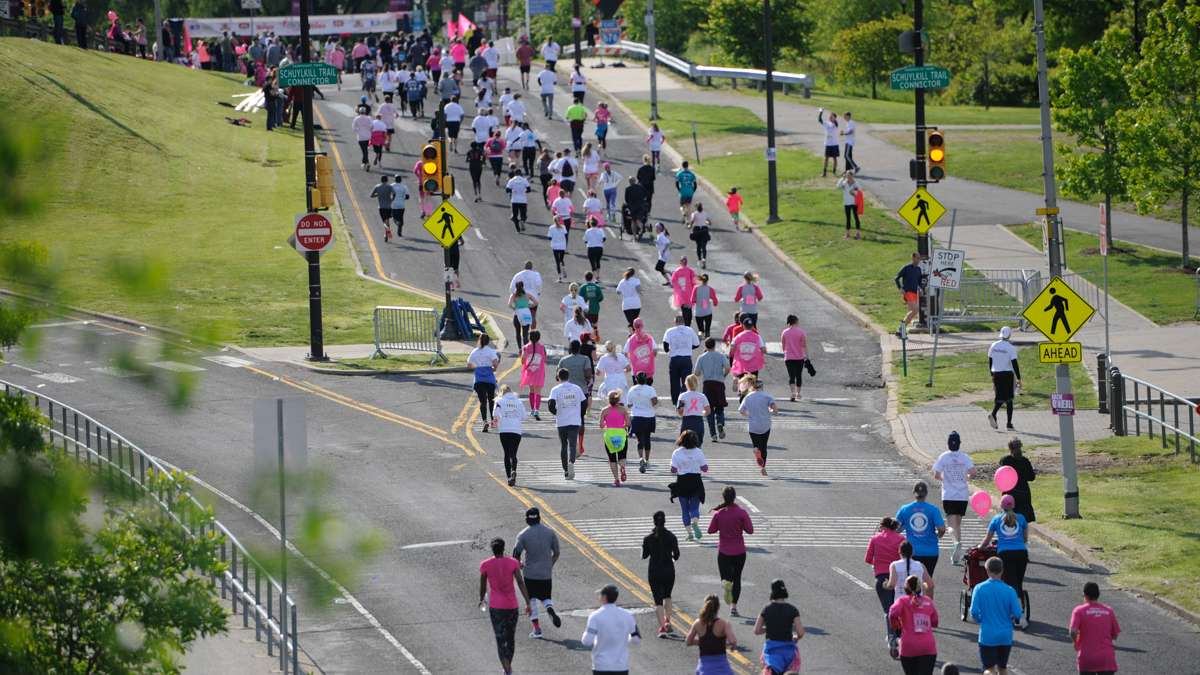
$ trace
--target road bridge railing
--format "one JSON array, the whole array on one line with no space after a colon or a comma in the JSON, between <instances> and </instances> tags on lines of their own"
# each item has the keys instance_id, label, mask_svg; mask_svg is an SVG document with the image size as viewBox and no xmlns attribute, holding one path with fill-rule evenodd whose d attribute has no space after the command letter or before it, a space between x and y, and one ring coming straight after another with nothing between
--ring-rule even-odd
<instances>
[{"instance_id":1,"label":"road bridge railing","mask_svg":"<svg viewBox=\"0 0 1200 675\"><path fill-rule=\"evenodd\" d=\"M1157 435L1164 450L1173 443L1176 456L1186 448L1192 463L1198 463L1197 447L1200 443L1197 427L1200 416L1200 402L1171 392L1150 382L1123 373L1114 365L1108 371L1110 426L1116 436L1134 435L1139 437L1144 433L1152 440Z\"/></svg>"}]
</instances>

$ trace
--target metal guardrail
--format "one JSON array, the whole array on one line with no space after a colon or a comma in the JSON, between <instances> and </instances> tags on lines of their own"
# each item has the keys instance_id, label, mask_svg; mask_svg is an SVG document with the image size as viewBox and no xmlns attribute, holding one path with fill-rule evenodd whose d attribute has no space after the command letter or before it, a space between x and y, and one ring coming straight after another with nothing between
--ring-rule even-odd
<instances>
[{"instance_id":1,"label":"metal guardrail","mask_svg":"<svg viewBox=\"0 0 1200 675\"><path fill-rule=\"evenodd\" d=\"M1153 440L1156 425L1163 450L1168 447L1168 435L1173 436L1175 454L1179 454L1186 443L1191 461L1197 463L1197 447L1200 443L1200 439L1197 435L1197 419L1200 415L1200 404L1138 378L1121 374L1120 368L1113 366L1109 371L1109 397L1110 425L1115 435L1124 436L1130 433L1129 417L1133 419L1132 434L1142 436L1144 423L1146 435ZM1132 384L1132 401L1128 395ZM1181 419L1181 407L1185 419Z\"/></svg>"},{"instance_id":2,"label":"metal guardrail","mask_svg":"<svg viewBox=\"0 0 1200 675\"><path fill-rule=\"evenodd\" d=\"M386 351L432 352L431 365L440 362L444 363L448 361L442 350L439 328L439 311L429 308L393 306L377 306L374 310L374 333L375 353L373 357L386 357Z\"/></svg>"},{"instance_id":3,"label":"metal guardrail","mask_svg":"<svg viewBox=\"0 0 1200 675\"><path fill-rule=\"evenodd\" d=\"M700 77L708 79L719 78L738 80L765 81L767 73L763 70L698 65L659 49L655 49L656 62L669 68L692 81ZM812 75L773 71L772 76L774 81L784 86L785 94L789 85L799 86L809 94L814 86ZM649 45L623 40L618 45L621 52L627 55L649 59ZM581 48L585 53L601 49L612 50L611 46L598 45L596 48L585 46ZM564 50L563 59L574 56L574 45L568 45Z\"/></svg>"},{"instance_id":4,"label":"metal guardrail","mask_svg":"<svg viewBox=\"0 0 1200 675\"><path fill-rule=\"evenodd\" d=\"M1195 278L1197 283L1197 287L1196 304L1193 319L1200 319L1200 268L1198 268L1195 274Z\"/></svg>"},{"instance_id":5,"label":"metal guardrail","mask_svg":"<svg viewBox=\"0 0 1200 675\"><path fill-rule=\"evenodd\" d=\"M169 468L110 428L77 409L16 384L1 380L5 396L16 396L31 400L35 409L43 415L47 440L88 467L128 481L131 485L142 488L171 518L194 537L217 535L220 539L220 560L229 564L227 569L213 581L220 586L221 600L230 600L232 612L237 615L240 605L243 627L247 629L253 616L256 640L261 641L265 632L268 655L273 656L278 651L280 671L299 673L297 617L297 605L290 597L283 597L281 586L222 523L214 519L202 526L190 520L186 512L182 515L172 506L181 498L186 499L197 513L207 509L193 496L188 488L173 478ZM166 481L154 481L155 477L164 477Z\"/></svg>"},{"instance_id":6,"label":"metal guardrail","mask_svg":"<svg viewBox=\"0 0 1200 675\"><path fill-rule=\"evenodd\" d=\"M982 323L1008 321L1016 323L1021 330L1027 330L1027 323L1022 316L1023 309L1042 288L1042 279L1039 271L1018 269L975 269L981 276L963 276L958 289L942 289L932 323L932 330L936 330L937 325L950 324Z\"/></svg>"},{"instance_id":7,"label":"metal guardrail","mask_svg":"<svg viewBox=\"0 0 1200 675\"><path fill-rule=\"evenodd\" d=\"M33 38L48 42L53 40L53 29L51 25L42 21L32 20L25 18L0 18L0 36ZM89 47L107 52L111 50L112 46L106 33L93 29L90 33ZM76 35L73 28L63 27L63 39L65 44L73 46L76 42Z\"/></svg>"}]
</instances>

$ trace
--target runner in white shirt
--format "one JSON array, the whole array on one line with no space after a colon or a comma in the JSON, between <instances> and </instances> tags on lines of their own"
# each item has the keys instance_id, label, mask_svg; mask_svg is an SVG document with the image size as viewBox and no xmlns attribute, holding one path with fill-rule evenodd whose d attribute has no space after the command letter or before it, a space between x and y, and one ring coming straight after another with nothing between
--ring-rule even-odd
<instances>
[{"instance_id":1,"label":"runner in white shirt","mask_svg":"<svg viewBox=\"0 0 1200 675\"><path fill-rule=\"evenodd\" d=\"M504 383L500 390L500 397L496 400L492 415L493 426L498 430L504 456L504 465L509 487L515 485L517 477L517 454L523 432L523 422L529 415L529 411L524 402L517 393L513 391L510 385Z\"/></svg>"},{"instance_id":2,"label":"runner in white shirt","mask_svg":"<svg viewBox=\"0 0 1200 675\"><path fill-rule=\"evenodd\" d=\"M452 78L455 63L453 58L447 50L440 59L440 63L441 71L444 77Z\"/></svg>"},{"instance_id":3,"label":"runner in white shirt","mask_svg":"<svg viewBox=\"0 0 1200 675\"><path fill-rule=\"evenodd\" d=\"M665 135L656 123L651 123L646 139L651 156L651 160L655 169L655 173L659 173L660 168L661 149L665 143Z\"/></svg>"},{"instance_id":4,"label":"runner in white shirt","mask_svg":"<svg viewBox=\"0 0 1200 675\"><path fill-rule=\"evenodd\" d=\"M554 98L555 88L557 84L557 77L553 70L548 67L536 76L540 87L540 94L543 106L544 116L548 119L552 119L554 115Z\"/></svg>"},{"instance_id":5,"label":"runner in white shirt","mask_svg":"<svg viewBox=\"0 0 1200 675\"><path fill-rule=\"evenodd\" d=\"M671 245L671 241L663 223L659 222L654 226L657 233L655 242L658 258L654 269L664 277L664 286L670 286L670 276L665 272L666 265L669 259L669 249Z\"/></svg>"},{"instance_id":6,"label":"runner in white shirt","mask_svg":"<svg viewBox=\"0 0 1200 675\"><path fill-rule=\"evenodd\" d=\"M700 341L698 336L691 326L685 323L683 315L676 315L675 320L675 325L665 331L662 340L664 348L669 358L669 381L672 404L675 404L684 388L684 382L688 375L692 373L693 366L691 357L694 350L700 346ZM704 431L702 423L697 432L698 437L702 440Z\"/></svg>"},{"instance_id":7,"label":"runner in white shirt","mask_svg":"<svg viewBox=\"0 0 1200 675\"><path fill-rule=\"evenodd\" d=\"M564 344L570 345L572 341L580 340L582 335L587 334L591 334L593 328L591 324L584 315L583 308L575 307L573 316L569 317L564 323L563 336L564 334Z\"/></svg>"},{"instance_id":8,"label":"runner in white shirt","mask_svg":"<svg viewBox=\"0 0 1200 675\"><path fill-rule=\"evenodd\" d=\"M487 47L484 49L482 54L489 70L497 70L500 62L500 51L495 47L493 42L489 42Z\"/></svg>"},{"instance_id":9,"label":"runner in white shirt","mask_svg":"<svg viewBox=\"0 0 1200 675\"><path fill-rule=\"evenodd\" d=\"M445 121L447 125L447 134L449 137L451 152L457 152L458 148L457 143L458 135L461 123L465 115L465 111L462 105L458 101L457 96L443 107L443 113Z\"/></svg>"},{"instance_id":10,"label":"runner in white shirt","mask_svg":"<svg viewBox=\"0 0 1200 675\"><path fill-rule=\"evenodd\" d=\"M586 628L581 639L584 646L592 649L592 669L594 673L627 673L629 669L629 645L639 645L641 638L634 616L628 611L615 605L618 595L618 588L610 583L598 591L602 606L589 615Z\"/></svg>"},{"instance_id":11,"label":"runner in white shirt","mask_svg":"<svg viewBox=\"0 0 1200 675\"><path fill-rule=\"evenodd\" d=\"M597 282L600 280L600 269L603 256L603 247L606 240L605 230L598 220L589 215L589 225L584 231L583 236L587 252L590 268ZM599 200L593 196L584 202L585 213L590 214L599 209ZM596 202L591 206L589 202Z\"/></svg>"},{"instance_id":12,"label":"runner in white shirt","mask_svg":"<svg viewBox=\"0 0 1200 675\"><path fill-rule=\"evenodd\" d=\"M524 262L523 269L517 272L512 278L510 282L510 295L515 293L517 282L522 282L527 295L531 297L536 303L539 299L543 289L543 279L539 272L534 270L532 261L528 260ZM536 305L530 309L533 316L532 328L536 328L537 324L537 315L538 309Z\"/></svg>"},{"instance_id":13,"label":"runner in white shirt","mask_svg":"<svg viewBox=\"0 0 1200 675\"><path fill-rule=\"evenodd\" d=\"M953 431L948 435L947 445L948 449L939 456L932 466L935 479L942 481L942 507L948 527L954 533L955 547L952 553L952 564L959 564L962 548L961 524L967 508L969 497L969 479L975 475L974 465L967 453L961 451L961 437L957 431Z\"/></svg>"},{"instance_id":14,"label":"runner in white shirt","mask_svg":"<svg viewBox=\"0 0 1200 675\"><path fill-rule=\"evenodd\" d=\"M647 383L647 377L645 373L636 373L634 377L635 384L627 390L624 401L630 409L630 434L636 439L639 458L639 472L645 473L649 464L651 445L651 437L656 428L656 423L654 407L658 402L656 390ZM619 355L628 364L628 358L621 354Z\"/></svg>"},{"instance_id":15,"label":"runner in white shirt","mask_svg":"<svg viewBox=\"0 0 1200 675\"><path fill-rule=\"evenodd\" d=\"M485 143L490 137L496 126L496 119L489 114L490 110L484 109L472 120L471 127L475 134L475 141L481 144Z\"/></svg>"},{"instance_id":16,"label":"runner in white shirt","mask_svg":"<svg viewBox=\"0 0 1200 675\"><path fill-rule=\"evenodd\" d=\"M381 92L385 97L396 93L399 82L398 74L392 69L390 64L386 64L383 71L378 75L378 79Z\"/></svg>"},{"instance_id":17,"label":"runner in white shirt","mask_svg":"<svg viewBox=\"0 0 1200 675\"><path fill-rule=\"evenodd\" d=\"M562 284L565 280L564 274L565 268L565 256L567 245L567 230L556 217L554 221L547 230L547 235L549 240L557 272L557 282Z\"/></svg>"},{"instance_id":18,"label":"runner in white shirt","mask_svg":"<svg viewBox=\"0 0 1200 675\"><path fill-rule=\"evenodd\" d=\"M492 106L493 94L495 86L495 81L485 76L480 78L476 85L477 94L481 94L482 98L477 99L481 106L490 108Z\"/></svg>"},{"instance_id":19,"label":"runner in white shirt","mask_svg":"<svg viewBox=\"0 0 1200 675\"><path fill-rule=\"evenodd\" d=\"M563 224L564 227L569 226L574 209L573 204L568 193L564 192L551 204L551 210L554 216L555 221Z\"/></svg>"},{"instance_id":20,"label":"runner in white shirt","mask_svg":"<svg viewBox=\"0 0 1200 675\"><path fill-rule=\"evenodd\" d=\"M549 37L541 50L541 55L546 63L548 68L552 70L559 57L562 48Z\"/></svg>"},{"instance_id":21,"label":"runner in white shirt","mask_svg":"<svg viewBox=\"0 0 1200 675\"><path fill-rule=\"evenodd\" d=\"M364 111L368 110L367 106L360 106L358 115L353 119L352 124L353 129L362 154L361 159L362 168L369 171L370 166L368 152L372 126L372 119Z\"/></svg>"},{"instance_id":22,"label":"runner in white shirt","mask_svg":"<svg viewBox=\"0 0 1200 675\"><path fill-rule=\"evenodd\" d=\"M924 564L918 560L912 558L912 543L906 540L900 544L901 558L892 562L889 568L889 578L883 582L883 587L891 589L902 588L908 576L916 576L921 579L928 596L932 599L934 587L934 581Z\"/></svg>"},{"instance_id":23,"label":"runner in white shirt","mask_svg":"<svg viewBox=\"0 0 1200 675\"><path fill-rule=\"evenodd\" d=\"M524 231L527 218L528 194L531 190L529 181L518 168L507 182L505 188L510 197L510 204L512 212L511 219L517 232Z\"/></svg>"},{"instance_id":24,"label":"runner in white shirt","mask_svg":"<svg viewBox=\"0 0 1200 675\"><path fill-rule=\"evenodd\" d=\"M549 392L548 403L551 413L555 415L555 421L560 443L560 456L565 478L574 479L574 466L577 455L577 446L582 419L582 404L586 395L582 388L568 380L569 374L566 369L560 369L557 375L558 384Z\"/></svg>"},{"instance_id":25,"label":"runner in white shirt","mask_svg":"<svg viewBox=\"0 0 1200 675\"><path fill-rule=\"evenodd\" d=\"M574 310L577 306L586 314L588 306L586 301L583 297L579 295L579 283L572 282L569 286L568 293L564 295L560 303L560 309L562 312L564 321L569 320L574 314Z\"/></svg>"},{"instance_id":26,"label":"runner in white shirt","mask_svg":"<svg viewBox=\"0 0 1200 675\"><path fill-rule=\"evenodd\" d=\"M499 97L499 108L507 114L507 106L513 99L513 95L510 88L506 87L503 94Z\"/></svg>"},{"instance_id":27,"label":"runner in white shirt","mask_svg":"<svg viewBox=\"0 0 1200 675\"><path fill-rule=\"evenodd\" d=\"M569 79L573 98L582 103L586 95L587 88L586 84L587 80L581 71L581 66L576 65Z\"/></svg>"},{"instance_id":28,"label":"runner in white shirt","mask_svg":"<svg viewBox=\"0 0 1200 675\"><path fill-rule=\"evenodd\" d=\"M617 350L617 345L609 339L604 345L604 355L596 362L596 369L603 377L603 381L600 386L599 391L601 397L605 399L610 391L622 391L622 400L629 404L625 399L626 390L628 386L627 374L631 372L631 365L629 359L622 353ZM653 416L652 408L649 415Z\"/></svg>"},{"instance_id":29,"label":"runner in white shirt","mask_svg":"<svg viewBox=\"0 0 1200 675\"><path fill-rule=\"evenodd\" d=\"M505 130L505 141L510 163L519 164L521 161L521 154L523 147L523 129L516 124L512 124Z\"/></svg>"},{"instance_id":30,"label":"runner in white shirt","mask_svg":"<svg viewBox=\"0 0 1200 675\"><path fill-rule=\"evenodd\" d=\"M617 285L616 290L621 299L622 309L627 320L630 330L632 330L633 321L640 315L642 305L641 294L641 281L637 278L635 268L627 268L622 279Z\"/></svg>"},{"instance_id":31,"label":"runner in white shirt","mask_svg":"<svg viewBox=\"0 0 1200 675\"><path fill-rule=\"evenodd\" d=\"M379 113L384 124L387 130L387 137L385 143L385 149L390 152L392 139L395 132L395 121L398 115L397 109L392 101L393 99L392 95L385 93L385 98L384 102L379 109Z\"/></svg>"},{"instance_id":32,"label":"runner in white shirt","mask_svg":"<svg viewBox=\"0 0 1200 675\"><path fill-rule=\"evenodd\" d=\"M504 109L507 116L515 123L523 123L525 120L526 109L525 105L521 99L520 93L513 95L512 101L508 103Z\"/></svg>"}]
</instances>

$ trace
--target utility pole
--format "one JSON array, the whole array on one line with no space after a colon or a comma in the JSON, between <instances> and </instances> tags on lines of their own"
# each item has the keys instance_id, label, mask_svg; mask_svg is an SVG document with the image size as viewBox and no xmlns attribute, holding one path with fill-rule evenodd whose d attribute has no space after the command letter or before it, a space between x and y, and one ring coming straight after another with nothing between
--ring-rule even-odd
<instances>
[{"instance_id":1,"label":"utility pole","mask_svg":"<svg viewBox=\"0 0 1200 675\"><path fill-rule=\"evenodd\" d=\"M529 40L531 47L536 47L532 39L531 28L531 17L529 5L529 0L525 0L523 3L524 7L524 30L526 38Z\"/></svg>"},{"instance_id":2,"label":"utility pole","mask_svg":"<svg viewBox=\"0 0 1200 675\"><path fill-rule=\"evenodd\" d=\"M582 22L580 4L580 0L573 0L573 33L575 66L582 66L581 42Z\"/></svg>"},{"instance_id":3,"label":"utility pole","mask_svg":"<svg viewBox=\"0 0 1200 675\"><path fill-rule=\"evenodd\" d=\"M775 132L772 27L773 23L770 0L764 0L763 11L764 31L766 102L767 144L766 157L768 166L769 212L767 223L775 223L781 220L778 214L778 198Z\"/></svg>"},{"instance_id":4,"label":"utility pole","mask_svg":"<svg viewBox=\"0 0 1200 675\"><path fill-rule=\"evenodd\" d=\"M1034 0L1034 30L1036 38L1040 117L1042 136L1044 195L1046 211L1050 277L1061 276L1063 267L1060 244L1062 235L1061 222L1057 213L1056 191L1045 44L1044 11L1043 0ZM1070 519L1080 518L1078 482L1073 415L1058 415L1064 487L1064 517ZM1072 388L1068 364L1059 363L1056 367L1056 392L1065 395L1072 395Z\"/></svg>"},{"instance_id":5,"label":"utility pole","mask_svg":"<svg viewBox=\"0 0 1200 675\"><path fill-rule=\"evenodd\" d=\"M915 181L918 188L927 187L925 135L926 130L924 88L915 88L914 92L915 108ZM923 0L913 0L914 65L918 67L923 66L925 60L923 35ZM930 254L928 234L918 234L917 239L918 252L923 259L928 259Z\"/></svg>"},{"instance_id":6,"label":"utility pole","mask_svg":"<svg viewBox=\"0 0 1200 675\"><path fill-rule=\"evenodd\" d=\"M655 31L654 0L647 0L645 19L645 24L647 29L649 73L650 79L650 111L649 120L654 121L659 119L658 110L656 71L656 44Z\"/></svg>"},{"instance_id":7,"label":"utility pole","mask_svg":"<svg viewBox=\"0 0 1200 675\"><path fill-rule=\"evenodd\" d=\"M153 0L155 41L154 39L154 61L161 61L164 55L164 47L162 37L162 31L161 0Z\"/></svg>"},{"instance_id":8,"label":"utility pole","mask_svg":"<svg viewBox=\"0 0 1200 675\"><path fill-rule=\"evenodd\" d=\"M308 265L309 289L310 345L309 361L327 361L323 346L322 305L320 262L320 253L316 251L309 251L304 254ZM305 160L305 182L306 210L310 213L315 212L312 200L312 188L316 186L315 149L312 98L312 86L302 86L302 108ZM309 0L300 0L300 48L301 62L311 62L311 42L309 30Z\"/></svg>"}]
</instances>

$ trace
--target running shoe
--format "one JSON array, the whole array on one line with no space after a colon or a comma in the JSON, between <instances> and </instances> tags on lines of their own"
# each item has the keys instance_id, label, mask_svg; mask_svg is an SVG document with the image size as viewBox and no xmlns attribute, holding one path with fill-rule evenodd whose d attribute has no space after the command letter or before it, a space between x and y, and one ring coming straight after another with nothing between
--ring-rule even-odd
<instances>
[{"instance_id":1,"label":"running shoe","mask_svg":"<svg viewBox=\"0 0 1200 675\"><path fill-rule=\"evenodd\" d=\"M739 617L741 616L737 609L736 605L731 605L730 614L731 617Z\"/></svg>"},{"instance_id":2,"label":"running shoe","mask_svg":"<svg viewBox=\"0 0 1200 675\"><path fill-rule=\"evenodd\" d=\"M699 523L694 521L691 527L696 541L700 541L702 538L702 534L700 528Z\"/></svg>"},{"instance_id":3,"label":"running shoe","mask_svg":"<svg viewBox=\"0 0 1200 675\"><path fill-rule=\"evenodd\" d=\"M647 463L644 459L639 459L639 473L646 473Z\"/></svg>"},{"instance_id":4,"label":"running shoe","mask_svg":"<svg viewBox=\"0 0 1200 675\"><path fill-rule=\"evenodd\" d=\"M572 463L568 468L568 478L573 480L575 477L575 473L574 466Z\"/></svg>"},{"instance_id":5,"label":"running shoe","mask_svg":"<svg viewBox=\"0 0 1200 675\"><path fill-rule=\"evenodd\" d=\"M620 487L621 484L619 480L615 480L613 483L613 487Z\"/></svg>"},{"instance_id":6,"label":"running shoe","mask_svg":"<svg viewBox=\"0 0 1200 675\"><path fill-rule=\"evenodd\" d=\"M899 652L898 641L896 637L889 637L889 654L893 660L898 660L900 659Z\"/></svg>"},{"instance_id":7,"label":"running shoe","mask_svg":"<svg viewBox=\"0 0 1200 675\"><path fill-rule=\"evenodd\" d=\"M1015 431L1015 428L1013 424L1009 423L1005 426L1008 431Z\"/></svg>"},{"instance_id":8,"label":"running shoe","mask_svg":"<svg viewBox=\"0 0 1200 675\"><path fill-rule=\"evenodd\" d=\"M623 483L627 481L627 475L625 466L620 466L620 479Z\"/></svg>"},{"instance_id":9,"label":"running shoe","mask_svg":"<svg viewBox=\"0 0 1200 675\"><path fill-rule=\"evenodd\" d=\"M695 541L695 538L690 528L687 532L687 540L690 541Z\"/></svg>"},{"instance_id":10,"label":"running shoe","mask_svg":"<svg viewBox=\"0 0 1200 675\"><path fill-rule=\"evenodd\" d=\"M546 611L550 617L553 624L556 628L560 628L562 624L561 619L552 606L545 606Z\"/></svg>"},{"instance_id":11,"label":"running shoe","mask_svg":"<svg viewBox=\"0 0 1200 675\"><path fill-rule=\"evenodd\" d=\"M764 468L765 463L762 454L761 450L756 448L754 451L755 460L757 465Z\"/></svg>"},{"instance_id":12,"label":"running shoe","mask_svg":"<svg viewBox=\"0 0 1200 675\"><path fill-rule=\"evenodd\" d=\"M512 487L516 485L516 480L515 475L510 475L507 481L508 486Z\"/></svg>"},{"instance_id":13,"label":"running shoe","mask_svg":"<svg viewBox=\"0 0 1200 675\"><path fill-rule=\"evenodd\" d=\"M529 638L532 639L543 639L543 634L540 628L536 628L530 633Z\"/></svg>"},{"instance_id":14,"label":"running shoe","mask_svg":"<svg viewBox=\"0 0 1200 675\"><path fill-rule=\"evenodd\" d=\"M718 434L720 439L726 439L726 434L724 424L718 426Z\"/></svg>"},{"instance_id":15,"label":"running shoe","mask_svg":"<svg viewBox=\"0 0 1200 675\"><path fill-rule=\"evenodd\" d=\"M724 594L724 599L727 604L732 605L733 601L732 585L732 581L728 580L723 580Z\"/></svg>"},{"instance_id":16,"label":"running shoe","mask_svg":"<svg viewBox=\"0 0 1200 675\"><path fill-rule=\"evenodd\" d=\"M669 631L668 632L668 627L665 623L664 625L660 626L657 632L657 636L661 639L667 639Z\"/></svg>"},{"instance_id":17,"label":"running shoe","mask_svg":"<svg viewBox=\"0 0 1200 675\"><path fill-rule=\"evenodd\" d=\"M489 426L488 422L484 421L482 427L482 433L489 433Z\"/></svg>"},{"instance_id":18,"label":"running shoe","mask_svg":"<svg viewBox=\"0 0 1200 675\"><path fill-rule=\"evenodd\" d=\"M954 549L953 549L951 558L952 560L952 565L957 566L961 564L961 556L962 546L961 542L956 542Z\"/></svg>"},{"instance_id":19,"label":"running shoe","mask_svg":"<svg viewBox=\"0 0 1200 675\"><path fill-rule=\"evenodd\" d=\"M540 421L540 415L539 411L536 410L532 412L532 415L534 419Z\"/></svg>"},{"instance_id":20,"label":"running shoe","mask_svg":"<svg viewBox=\"0 0 1200 675\"><path fill-rule=\"evenodd\" d=\"M994 429L998 429L998 423L996 418L994 414L989 414L988 419L989 425Z\"/></svg>"}]
</instances>

